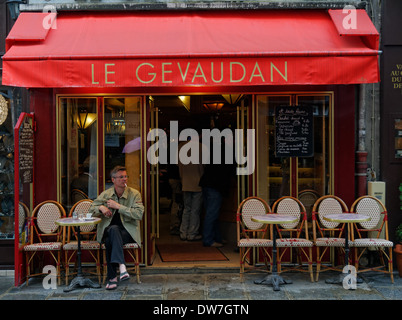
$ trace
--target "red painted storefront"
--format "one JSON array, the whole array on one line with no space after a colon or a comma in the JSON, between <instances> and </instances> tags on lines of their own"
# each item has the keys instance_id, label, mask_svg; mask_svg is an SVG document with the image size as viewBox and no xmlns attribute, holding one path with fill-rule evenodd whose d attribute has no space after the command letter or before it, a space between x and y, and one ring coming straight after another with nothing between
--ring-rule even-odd
<instances>
[{"instance_id":1,"label":"red painted storefront","mask_svg":"<svg viewBox=\"0 0 402 320\"><path fill-rule=\"evenodd\" d=\"M61 200L58 125L60 99L88 97L96 100L98 124L105 124L105 100L110 96L127 97L136 96L140 100L142 143L150 146L144 134L152 127L152 115L149 97L178 95L201 96L228 94L241 94L248 97L246 128L257 128L262 101L285 97L293 105L302 98L311 96L328 104L329 115L329 156L327 173L329 183L321 188L337 195L350 206L356 195L355 167L356 84L379 82L378 61L378 34L364 10L358 10L358 28L345 29L343 23L345 16L341 10L317 11L262 11L244 13L240 12L205 12L62 13L54 17L53 24L44 29L42 24L45 14L22 13L7 39L7 52L3 58L3 84L30 88L30 107L36 122L34 160L34 205L46 200ZM151 178L145 174L140 183L147 209L144 226L145 255L148 262L155 253L152 245ZM105 139L97 138L98 193L105 189ZM255 172L245 179L248 186L244 192L248 195L259 195L262 167L257 166ZM16 250L16 277L20 276L23 263L21 254ZM102 125L97 126L97 135L103 137L107 129ZM141 172L150 172L150 164L143 161ZM290 194L300 191L296 180Z\"/></svg>"}]
</instances>

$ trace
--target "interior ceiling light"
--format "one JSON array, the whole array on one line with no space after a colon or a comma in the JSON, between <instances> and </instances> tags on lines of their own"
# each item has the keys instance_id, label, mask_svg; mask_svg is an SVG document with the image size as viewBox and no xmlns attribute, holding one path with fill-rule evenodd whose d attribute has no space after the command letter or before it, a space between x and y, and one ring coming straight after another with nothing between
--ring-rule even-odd
<instances>
[{"instance_id":1,"label":"interior ceiling light","mask_svg":"<svg viewBox=\"0 0 402 320\"><path fill-rule=\"evenodd\" d=\"M220 110L226 104L222 102L208 102L210 103L205 103L203 104L204 108L205 108L210 111L216 112Z\"/></svg>"},{"instance_id":2,"label":"interior ceiling light","mask_svg":"<svg viewBox=\"0 0 402 320\"><path fill-rule=\"evenodd\" d=\"M181 100L181 101L183 105L187 110L188 111L190 112L190 96L186 96L182 95L177 97Z\"/></svg>"},{"instance_id":3,"label":"interior ceiling light","mask_svg":"<svg viewBox=\"0 0 402 320\"><path fill-rule=\"evenodd\" d=\"M80 109L78 115L77 122L79 129L87 129L96 119L96 113L87 113L89 112L85 109Z\"/></svg>"},{"instance_id":4,"label":"interior ceiling light","mask_svg":"<svg viewBox=\"0 0 402 320\"><path fill-rule=\"evenodd\" d=\"M222 96L229 104L234 106L238 103L239 103L242 98L243 98L243 94L229 94L225 95L222 95Z\"/></svg>"}]
</instances>

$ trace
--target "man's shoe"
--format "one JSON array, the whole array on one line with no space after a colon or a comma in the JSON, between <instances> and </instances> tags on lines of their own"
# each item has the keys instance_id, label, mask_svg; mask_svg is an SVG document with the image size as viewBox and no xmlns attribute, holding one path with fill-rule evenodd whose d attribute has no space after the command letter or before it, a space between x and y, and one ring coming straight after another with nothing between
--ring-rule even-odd
<instances>
[{"instance_id":1,"label":"man's shoe","mask_svg":"<svg viewBox=\"0 0 402 320\"><path fill-rule=\"evenodd\" d=\"M170 235L180 235L180 231L178 230L173 229L173 230L170 231Z\"/></svg>"}]
</instances>

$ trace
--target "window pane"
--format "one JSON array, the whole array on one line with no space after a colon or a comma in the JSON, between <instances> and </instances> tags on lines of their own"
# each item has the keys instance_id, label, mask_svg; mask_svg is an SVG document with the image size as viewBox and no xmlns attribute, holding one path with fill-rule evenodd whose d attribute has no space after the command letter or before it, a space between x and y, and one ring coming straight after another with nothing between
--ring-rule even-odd
<instances>
[{"instance_id":1,"label":"window pane","mask_svg":"<svg viewBox=\"0 0 402 320\"><path fill-rule=\"evenodd\" d=\"M96 109L97 102L96 98L61 98L60 121L62 127L60 129L61 140L62 184L62 202L68 209L76 202L86 197L94 200L98 194L97 183L97 107Z\"/></svg>"},{"instance_id":2,"label":"window pane","mask_svg":"<svg viewBox=\"0 0 402 320\"><path fill-rule=\"evenodd\" d=\"M275 107L283 105L290 105L291 96L258 96L257 104L258 114L257 134L258 162L258 195L267 201L270 205L277 199L283 196L290 195L290 158L281 158L275 156L275 125L274 121Z\"/></svg>"},{"instance_id":3,"label":"window pane","mask_svg":"<svg viewBox=\"0 0 402 320\"><path fill-rule=\"evenodd\" d=\"M402 157L402 120L400 119L395 119L395 158L401 159Z\"/></svg>"},{"instance_id":4,"label":"window pane","mask_svg":"<svg viewBox=\"0 0 402 320\"><path fill-rule=\"evenodd\" d=\"M330 136L330 95L306 95L291 94L287 95L277 95L257 96L257 119L258 177L258 190L257 195L268 201L272 205L279 197L290 195L302 199L301 194L305 198L317 197L323 195L331 193L330 146L331 139ZM299 106L311 106L313 111L313 142L314 146L312 156L295 158L285 157L277 157L275 153L275 138L276 134L275 119L275 108L279 106L290 106L293 99ZM297 185L292 185L292 181L295 181ZM308 204L305 208L309 211Z\"/></svg>"},{"instance_id":5,"label":"window pane","mask_svg":"<svg viewBox=\"0 0 402 320\"><path fill-rule=\"evenodd\" d=\"M110 175L110 171L118 165L127 167L128 183L129 186L141 191L141 128L140 123L141 115L140 111L141 103L141 97L113 97L104 99L105 146L105 189L111 187L112 183Z\"/></svg>"},{"instance_id":6,"label":"window pane","mask_svg":"<svg viewBox=\"0 0 402 320\"><path fill-rule=\"evenodd\" d=\"M14 141L12 117L10 106L10 101L5 100L1 94L0 96L2 104L1 116L5 118L1 120L4 121L0 126L0 240L6 240L14 239L14 218L15 214L14 203ZM21 201L25 200L21 196Z\"/></svg>"},{"instance_id":7,"label":"window pane","mask_svg":"<svg viewBox=\"0 0 402 320\"><path fill-rule=\"evenodd\" d=\"M313 157L308 157L298 158L298 190L299 194L306 190L313 190L320 196L331 193L329 191L330 180L329 165L329 96L298 96L298 104L303 105L308 105L313 107L314 149Z\"/></svg>"}]
</instances>

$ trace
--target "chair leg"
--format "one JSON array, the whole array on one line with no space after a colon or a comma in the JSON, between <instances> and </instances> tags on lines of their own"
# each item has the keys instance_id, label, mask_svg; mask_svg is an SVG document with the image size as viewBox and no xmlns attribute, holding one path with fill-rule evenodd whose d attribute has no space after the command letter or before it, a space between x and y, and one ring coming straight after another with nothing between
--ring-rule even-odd
<instances>
[{"instance_id":1,"label":"chair leg","mask_svg":"<svg viewBox=\"0 0 402 320\"><path fill-rule=\"evenodd\" d=\"M61 283L61 265L60 267L61 261L61 251L60 249L57 253L57 272L58 284L60 287Z\"/></svg>"},{"instance_id":2,"label":"chair leg","mask_svg":"<svg viewBox=\"0 0 402 320\"><path fill-rule=\"evenodd\" d=\"M102 283L104 284L106 279L107 273L107 269L106 254L105 250L101 250L103 251L102 258L103 256L103 278Z\"/></svg>"},{"instance_id":3,"label":"chair leg","mask_svg":"<svg viewBox=\"0 0 402 320\"><path fill-rule=\"evenodd\" d=\"M67 287L68 283L69 269L68 252L69 251L65 251L64 253L65 259L65 284Z\"/></svg>"},{"instance_id":4,"label":"chair leg","mask_svg":"<svg viewBox=\"0 0 402 320\"><path fill-rule=\"evenodd\" d=\"M316 256L317 254L316 260L317 258L316 265L316 277L315 281L318 282L320 270L321 268L321 264L320 251L319 247L316 247L316 253L317 251Z\"/></svg>"},{"instance_id":5,"label":"chair leg","mask_svg":"<svg viewBox=\"0 0 402 320\"><path fill-rule=\"evenodd\" d=\"M283 252L281 256L281 249L279 248L277 248L277 267L276 265L277 269L277 273L280 274L282 271L281 265L281 261L282 255L285 253ZM283 250L286 251L286 248Z\"/></svg>"},{"instance_id":6,"label":"chair leg","mask_svg":"<svg viewBox=\"0 0 402 320\"><path fill-rule=\"evenodd\" d=\"M100 254L100 250L96 250L96 256L97 254L96 263L96 268L98 277L98 281L100 285L101 283L101 267Z\"/></svg>"},{"instance_id":7,"label":"chair leg","mask_svg":"<svg viewBox=\"0 0 402 320\"><path fill-rule=\"evenodd\" d=\"M390 247L389 250L388 269L390 274L392 284L393 282L394 284L393 269L393 262L392 251L392 247Z\"/></svg>"},{"instance_id":8,"label":"chair leg","mask_svg":"<svg viewBox=\"0 0 402 320\"><path fill-rule=\"evenodd\" d=\"M28 252L25 253L26 269L26 284L28 287L29 283L30 269L30 261Z\"/></svg>"},{"instance_id":9,"label":"chair leg","mask_svg":"<svg viewBox=\"0 0 402 320\"><path fill-rule=\"evenodd\" d=\"M141 283L140 280L140 276L139 259L139 249L135 249L135 263L136 269L135 267L136 272L137 284Z\"/></svg>"},{"instance_id":10,"label":"chair leg","mask_svg":"<svg viewBox=\"0 0 402 320\"><path fill-rule=\"evenodd\" d=\"M269 256L266 249L264 248L262 248L263 257L265 266L266 266L267 270L270 270L270 266L268 265L271 263L268 262L269 258Z\"/></svg>"},{"instance_id":11,"label":"chair leg","mask_svg":"<svg viewBox=\"0 0 402 320\"><path fill-rule=\"evenodd\" d=\"M312 282L314 282L313 268L312 261L312 249L310 246L309 251L309 258L308 265L311 281Z\"/></svg>"},{"instance_id":12,"label":"chair leg","mask_svg":"<svg viewBox=\"0 0 402 320\"><path fill-rule=\"evenodd\" d=\"M359 260L358 247L354 247L353 250L354 250L355 262L355 267L356 273L358 272Z\"/></svg>"},{"instance_id":13,"label":"chair leg","mask_svg":"<svg viewBox=\"0 0 402 320\"><path fill-rule=\"evenodd\" d=\"M243 247L239 247L239 251L240 265L240 274L244 273L244 249Z\"/></svg>"}]
</instances>

